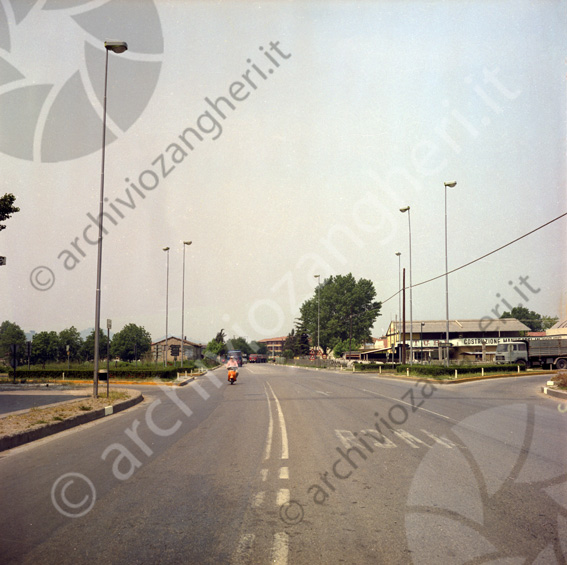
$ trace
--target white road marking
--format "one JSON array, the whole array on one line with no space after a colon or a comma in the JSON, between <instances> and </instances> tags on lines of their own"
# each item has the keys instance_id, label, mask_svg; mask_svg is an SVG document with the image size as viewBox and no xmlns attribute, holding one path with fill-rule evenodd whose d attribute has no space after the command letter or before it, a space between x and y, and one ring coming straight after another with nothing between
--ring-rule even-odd
<instances>
[{"instance_id":1,"label":"white road marking","mask_svg":"<svg viewBox=\"0 0 567 565\"><path fill-rule=\"evenodd\" d=\"M264 483L267 479L268 473L268 469L264 468L265 469L261 469L261 474L262 480Z\"/></svg>"},{"instance_id":2,"label":"white road marking","mask_svg":"<svg viewBox=\"0 0 567 565\"><path fill-rule=\"evenodd\" d=\"M282 506L283 505L288 503L290 499L290 490L288 489L279 489L277 494L276 501L278 508Z\"/></svg>"},{"instance_id":3,"label":"white road marking","mask_svg":"<svg viewBox=\"0 0 567 565\"><path fill-rule=\"evenodd\" d=\"M281 467L279 471L279 478L282 479L289 479L289 468L287 467Z\"/></svg>"},{"instance_id":4,"label":"white road marking","mask_svg":"<svg viewBox=\"0 0 567 565\"><path fill-rule=\"evenodd\" d=\"M323 391L317 390L316 391L316 392L324 395L329 396L329 393Z\"/></svg>"},{"instance_id":5,"label":"white road marking","mask_svg":"<svg viewBox=\"0 0 567 565\"><path fill-rule=\"evenodd\" d=\"M243 534L240 538L235 552L233 558L234 559L230 562L234 565L238 565L248 563L250 563L250 560L253 543L255 539L255 534Z\"/></svg>"},{"instance_id":6,"label":"white road marking","mask_svg":"<svg viewBox=\"0 0 567 565\"><path fill-rule=\"evenodd\" d=\"M443 436L438 436L424 429L421 429L421 431L441 445L445 447L450 448L456 447L456 444L454 443L450 440Z\"/></svg>"},{"instance_id":7,"label":"white road marking","mask_svg":"<svg viewBox=\"0 0 567 565\"><path fill-rule=\"evenodd\" d=\"M270 563L278 565L286 565L288 561L289 545L289 537L285 532L275 533L272 549L271 559Z\"/></svg>"},{"instance_id":8,"label":"white road marking","mask_svg":"<svg viewBox=\"0 0 567 565\"><path fill-rule=\"evenodd\" d=\"M287 432L284 415L283 414L280 403L271 386L267 381L266 384L270 389L274 398L278 415L278 420L279 420L282 443L281 459L286 461L289 457L289 453Z\"/></svg>"},{"instance_id":9,"label":"white road marking","mask_svg":"<svg viewBox=\"0 0 567 565\"><path fill-rule=\"evenodd\" d=\"M265 496L265 493L266 492L262 491L255 494L252 504L252 507L257 508L261 506L263 504Z\"/></svg>"},{"instance_id":10,"label":"white road marking","mask_svg":"<svg viewBox=\"0 0 567 565\"><path fill-rule=\"evenodd\" d=\"M273 433L273 419L270 399L267 390L265 392L267 398L269 413L269 420L267 438L266 442L266 446L264 454L264 460L268 460L270 458L272 441Z\"/></svg>"},{"instance_id":11,"label":"white road marking","mask_svg":"<svg viewBox=\"0 0 567 565\"><path fill-rule=\"evenodd\" d=\"M400 399L394 398L384 395L365 389L360 389L378 397L383 398L390 400L412 407L412 409L422 410L431 414L441 417L454 423L458 423L458 421L445 415L438 413L422 407L414 406L410 403L407 402Z\"/></svg>"},{"instance_id":12,"label":"white road marking","mask_svg":"<svg viewBox=\"0 0 567 565\"><path fill-rule=\"evenodd\" d=\"M389 448L398 447L395 443L391 441L391 439L378 432L374 429L369 429L365 430L361 430L365 437L366 436L371 438L375 441L372 442L374 446L382 448Z\"/></svg>"}]
</instances>

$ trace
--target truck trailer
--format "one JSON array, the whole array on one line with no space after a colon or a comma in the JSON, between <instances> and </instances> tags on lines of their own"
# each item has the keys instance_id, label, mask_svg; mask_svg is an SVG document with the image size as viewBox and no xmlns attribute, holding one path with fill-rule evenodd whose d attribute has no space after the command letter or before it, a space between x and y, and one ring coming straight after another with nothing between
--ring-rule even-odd
<instances>
[{"instance_id":1,"label":"truck trailer","mask_svg":"<svg viewBox=\"0 0 567 565\"><path fill-rule=\"evenodd\" d=\"M552 366L560 370L567 369L567 336L562 338L519 339L505 343L498 344L496 349L495 360L496 363L514 363L530 367L539 366L543 367L548 366Z\"/></svg>"}]
</instances>

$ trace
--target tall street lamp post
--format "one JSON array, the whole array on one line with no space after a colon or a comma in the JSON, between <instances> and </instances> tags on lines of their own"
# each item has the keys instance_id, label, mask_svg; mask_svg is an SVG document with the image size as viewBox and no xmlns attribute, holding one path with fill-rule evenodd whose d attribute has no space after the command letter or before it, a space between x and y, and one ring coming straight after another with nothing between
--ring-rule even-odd
<instances>
[{"instance_id":1,"label":"tall street lamp post","mask_svg":"<svg viewBox=\"0 0 567 565\"><path fill-rule=\"evenodd\" d=\"M108 41L104 43L106 54L103 105L103 122L102 145L101 182L100 190L98 247L97 262L96 296L95 301L94 369L93 382L93 396L98 398L98 375L100 355L99 349L100 335L101 286L102 245L103 231L104 186L105 151L106 137L106 123L108 60L108 55L109 51L119 54L127 50L127 43L118 41Z\"/></svg>"},{"instance_id":2,"label":"tall street lamp post","mask_svg":"<svg viewBox=\"0 0 567 565\"><path fill-rule=\"evenodd\" d=\"M410 279L409 283L410 295L410 365L414 364L413 363L413 325L412 302L412 261L411 238L411 223L410 206L403 207L405 208L400 208L400 212L404 213L407 212L408 214L409 238L409 267Z\"/></svg>"},{"instance_id":3,"label":"tall street lamp post","mask_svg":"<svg viewBox=\"0 0 567 565\"><path fill-rule=\"evenodd\" d=\"M183 266L182 289L182 312L181 345L181 367L183 367L184 353L184 339L185 341L184 332L184 301L185 279L185 250L186 246L192 245L192 241L183 241Z\"/></svg>"},{"instance_id":4,"label":"tall street lamp post","mask_svg":"<svg viewBox=\"0 0 567 565\"><path fill-rule=\"evenodd\" d=\"M399 306L398 327L397 326L398 333L398 344L401 340L401 333L399 324L401 324L401 298L402 300L401 291L401 252L396 252L396 256L398 256L399 270L399 294L398 292L399 298ZM401 349L400 347L399 360L401 363Z\"/></svg>"},{"instance_id":5,"label":"tall street lamp post","mask_svg":"<svg viewBox=\"0 0 567 565\"><path fill-rule=\"evenodd\" d=\"M446 354L446 358L445 363L447 367L449 364L449 309L448 286L448 240L447 217L447 188L453 188L457 185L456 181L444 183L445 191L445 261L446 303L446 348L445 346Z\"/></svg>"},{"instance_id":6,"label":"tall street lamp post","mask_svg":"<svg viewBox=\"0 0 567 565\"><path fill-rule=\"evenodd\" d=\"M320 337L319 339L320 333L320 300L319 293L320 279L320 275L314 275L314 277L318 279L317 287L318 309L318 315L317 336L317 357L319 356L320 346Z\"/></svg>"},{"instance_id":7,"label":"tall street lamp post","mask_svg":"<svg viewBox=\"0 0 567 565\"><path fill-rule=\"evenodd\" d=\"M169 275L169 247L164 247L162 251L165 251L167 255L166 264L166 301L165 334L165 341L164 362L164 368L167 364L168 342L168 297Z\"/></svg>"}]
</instances>

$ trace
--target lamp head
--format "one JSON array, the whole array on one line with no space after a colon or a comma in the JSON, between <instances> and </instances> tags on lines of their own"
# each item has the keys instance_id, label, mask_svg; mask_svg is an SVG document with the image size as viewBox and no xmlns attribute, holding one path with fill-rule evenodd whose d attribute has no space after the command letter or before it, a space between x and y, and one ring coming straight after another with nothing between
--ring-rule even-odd
<instances>
[{"instance_id":1,"label":"lamp head","mask_svg":"<svg viewBox=\"0 0 567 565\"><path fill-rule=\"evenodd\" d=\"M453 181L449 182L445 182L444 185L445 187L454 188L457 184L457 182L456 181Z\"/></svg>"},{"instance_id":2,"label":"lamp head","mask_svg":"<svg viewBox=\"0 0 567 565\"><path fill-rule=\"evenodd\" d=\"M126 42L116 41L105 41L104 45L106 49L113 52L118 54L122 53L128 49L127 43Z\"/></svg>"},{"instance_id":3,"label":"lamp head","mask_svg":"<svg viewBox=\"0 0 567 565\"><path fill-rule=\"evenodd\" d=\"M164 252L165 251L168 251L169 249L169 247L163 247Z\"/></svg>"},{"instance_id":4,"label":"lamp head","mask_svg":"<svg viewBox=\"0 0 567 565\"><path fill-rule=\"evenodd\" d=\"M186 245L191 245L192 243L192 241L183 241L183 244Z\"/></svg>"},{"instance_id":5,"label":"lamp head","mask_svg":"<svg viewBox=\"0 0 567 565\"><path fill-rule=\"evenodd\" d=\"M400 255L401 257L401 252L396 252L395 255L399 257Z\"/></svg>"},{"instance_id":6,"label":"lamp head","mask_svg":"<svg viewBox=\"0 0 567 565\"><path fill-rule=\"evenodd\" d=\"M410 206L407 206L403 208L400 208L400 212L404 213L410 210Z\"/></svg>"}]
</instances>

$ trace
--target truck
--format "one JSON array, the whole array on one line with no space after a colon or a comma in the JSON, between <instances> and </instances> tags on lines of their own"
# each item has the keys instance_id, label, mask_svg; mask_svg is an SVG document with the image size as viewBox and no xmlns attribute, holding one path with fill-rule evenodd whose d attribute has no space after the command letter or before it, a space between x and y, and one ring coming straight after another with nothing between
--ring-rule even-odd
<instances>
[{"instance_id":1,"label":"truck","mask_svg":"<svg viewBox=\"0 0 567 565\"><path fill-rule=\"evenodd\" d=\"M567 336L560 338L520 339L513 341L498 344L496 349L495 358L495 363L513 363L530 367L539 366L543 367L552 366L560 370L567 369Z\"/></svg>"}]
</instances>

